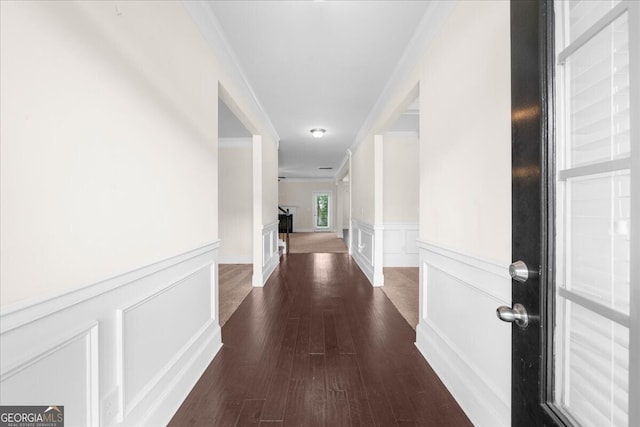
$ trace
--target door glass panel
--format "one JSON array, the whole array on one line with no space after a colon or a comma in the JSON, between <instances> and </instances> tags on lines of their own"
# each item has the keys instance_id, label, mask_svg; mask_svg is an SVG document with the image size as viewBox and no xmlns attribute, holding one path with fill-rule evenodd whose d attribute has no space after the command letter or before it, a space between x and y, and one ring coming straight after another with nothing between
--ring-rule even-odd
<instances>
[{"instance_id":1,"label":"door glass panel","mask_svg":"<svg viewBox=\"0 0 640 427\"><path fill-rule=\"evenodd\" d=\"M567 35L567 39L572 42L594 24L603 16L622 0L602 0L598 1L588 0L572 0L565 3L566 10L565 13L568 19L568 24L566 27Z\"/></svg>"},{"instance_id":2,"label":"door glass panel","mask_svg":"<svg viewBox=\"0 0 640 427\"><path fill-rule=\"evenodd\" d=\"M566 244L567 253L564 282L561 277L558 284L625 313L629 313L630 255L630 173L625 171L581 177L566 180Z\"/></svg>"},{"instance_id":3,"label":"door glass panel","mask_svg":"<svg viewBox=\"0 0 640 427\"><path fill-rule=\"evenodd\" d=\"M610 160L628 156L630 151L629 76L628 24L627 14L624 14L603 31L598 34L568 58L565 65L567 97L567 129L569 133L567 148L567 167L574 167L605 160Z\"/></svg>"},{"instance_id":4,"label":"door glass panel","mask_svg":"<svg viewBox=\"0 0 640 427\"><path fill-rule=\"evenodd\" d=\"M637 41L629 39L629 22L628 3L607 0L601 1L556 2L556 50L561 61L557 64L556 81L556 228L555 254L556 314L554 336L554 381L553 401L567 417L582 426L629 426L629 348L631 269L631 203L632 189L631 156L639 141L631 139L631 127L638 124L631 121L630 85L638 78L630 73L629 42L637 49ZM606 14L616 6L615 14Z\"/></svg>"},{"instance_id":5,"label":"door glass panel","mask_svg":"<svg viewBox=\"0 0 640 427\"><path fill-rule=\"evenodd\" d=\"M563 385L559 403L583 426L627 426L628 400L629 338L628 329L572 302L565 300L564 334L566 335Z\"/></svg>"},{"instance_id":6,"label":"door glass panel","mask_svg":"<svg viewBox=\"0 0 640 427\"><path fill-rule=\"evenodd\" d=\"M321 228L325 228L329 226L329 198L328 194L318 194L316 197L316 227Z\"/></svg>"}]
</instances>

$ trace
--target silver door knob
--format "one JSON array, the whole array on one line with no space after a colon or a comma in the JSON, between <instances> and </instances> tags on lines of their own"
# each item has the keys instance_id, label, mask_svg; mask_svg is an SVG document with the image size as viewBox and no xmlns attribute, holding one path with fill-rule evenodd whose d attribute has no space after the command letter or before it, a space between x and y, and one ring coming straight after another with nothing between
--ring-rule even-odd
<instances>
[{"instance_id":1,"label":"silver door knob","mask_svg":"<svg viewBox=\"0 0 640 427\"><path fill-rule=\"evenodd\" d=\"M526 310L524 306L516 302L512 308L505 306L501 306L497 308L496 313L497 317L501 320L507 322L515 322L519 326L525 328L528 324L528 315Z\"/></svg>"},{"instance_id":2,"label":"silver door knob","mask_svg":"<svg viewBox=\"0 0 640 427\"><path fill-rule=\"evenodd\" d=\"M526 282L529 276L529 270L526 264L523 261L519 260L513 262L509 267L509 273L512 278L517 281L522 282Z\"/></svg>"}]
</instances>

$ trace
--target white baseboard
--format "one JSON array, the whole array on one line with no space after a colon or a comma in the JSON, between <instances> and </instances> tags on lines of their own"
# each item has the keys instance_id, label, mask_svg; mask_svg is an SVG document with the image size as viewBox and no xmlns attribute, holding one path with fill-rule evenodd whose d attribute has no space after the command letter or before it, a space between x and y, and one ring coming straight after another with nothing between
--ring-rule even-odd
<instances>
[{"instance_id":1,"label":"white baseboard","mask_svg":"<svg viewBox=\"0 0 640 427\"><path fill-rule=\"evenodd\" d=\"M473 424L478 427L510 426L510 405L497 396L495 392L477 372L463 359L459 355L446 340L441 337L436 331L424 323L419 323L416 329L416 346L460 405Z\"/></svg>"},{"instance_id":2,"label":"white baseboard","mask_svg":"<svg viewBox=\"0 0 640 427\"><path fill-rule=\"evenodd\" d=\"M356 249L352 255L352 256L356 263L372 285L374 281L374 277L373 266L370 265Z\"/></svg>"},{"instance_id":3,"label":"white baseboard","mask_svg":"<svg viewBox=\"0 0 640 427\"><path fill-rule=\"evenodd\" d=\"M425 242L417 242L420 249L420 271L419 322L416 329L416 345L475 426L510 426L511 351L511 327L495 318L495 307L509 303L511 282L507 266ZM443 301L451 302L443 305Z\"/></svg>"},{"instance_id":4,"label":"white baseboard","mask_svg":"<svg viewBox=\"0 0 640 427\"><path fill-rule=\"evenodd\" d=\"M275 253L269 259L264 267L263 272L263 277L262 286L264 286L271 275L275 270L279 264L279 254Z\"/></svg>"},{"instance_id":5,"label":"white baseboard","mask_svg":"<svg viewBox=\"0 0 640 427\"><path fill-rule=\"evenodd\" d=\"M163 385L161 394L156 398L147 413L143 414L139 422L131 423L135 425L164 425L172 418L195 385L212 360L211 354L216 355L222 346L221 337L221 330L219 325L211 325L206 328L198 341L184 354L182 363L175 374L170 376L170 380Z\"/></svg>"},{"instance_id":6,"label":"white baseboard","mask_svg":"<svg viewBox=\"0 0 640 427\"><path fill-rule=\"evenodd\" d=\"M66 414L67 425L162 425L168 422L222 345L218 321L217 242L99 283L35 302L5 308L0 315L0 404L41 404L57 402L71 408Z\"/></svg>"}]
</instances>

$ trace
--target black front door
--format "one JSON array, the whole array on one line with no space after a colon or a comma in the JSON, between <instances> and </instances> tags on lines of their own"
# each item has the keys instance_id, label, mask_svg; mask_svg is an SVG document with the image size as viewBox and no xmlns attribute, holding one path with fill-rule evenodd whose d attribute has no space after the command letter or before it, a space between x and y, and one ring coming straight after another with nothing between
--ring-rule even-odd
<instances>
[{"instance_id":1,"label":"black front door","mask_svg":"<svg viewBox=\"0 0 640 427\"><path fill-rule=\"evenodd\" d=\"M512 151L512 257L512 307L501 307L497 313L503 320L512 321L512 426L574 425L597 426L633 426L640 422L640 379L638 317L640 271L637 262L640 234L634 226L640 217L638 166L640 91L640 3L635 1L597 1L581 2L513 0L511 6Z\"/></svg>"},{"instance_id":2,"label":"black front door","mask_svg":"<svg viewBox=\"0 0 640 427\"><path fill-rule=\"evenodd\" d=\"M553 301L550 277L551 268L548 237L552 232L549 217L550 196L548 182L552 168L547 119L551 101L552 65L551 61L552 41L549 15L552 6L545 1L526 1L516 0L511 2L512 177L512 256L514 261L522 261L519 280L514 279L512 283L512 298L515 309L517 303L526 310L528 323L512 324L512 426L527 426L558 425L558 421L547 403L548 389L550 382L546 372L547 354L551 341L552 325L549 306Z\"/></svg>"}]
</instances>

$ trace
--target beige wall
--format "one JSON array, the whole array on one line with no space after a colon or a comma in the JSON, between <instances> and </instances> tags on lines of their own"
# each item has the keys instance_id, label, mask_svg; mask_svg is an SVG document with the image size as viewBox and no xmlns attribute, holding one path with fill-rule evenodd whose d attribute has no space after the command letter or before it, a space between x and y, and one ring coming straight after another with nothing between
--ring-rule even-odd
<instances>
[{"instance_id":1,"label":"beige wall","mask_svg":"<svg viewBox=\"0 0 640 427\"><path fill-rule=\"evenodd\" d=\"M352 218L363 222L370 225L374 224L374 137L372 136L365 139L357 148L352 156L352 166L350 172L350 177L352 181Z\"/></svg>"},{"instance_id":2,"label":"beige wall","mask_svg":"<svg viewBox=\"0 0 640 427\"><path fill-rule=\"evenodd\" d=\"M279 206L296 206L296 212L294 219L294 231L312 231L314 226L313 219L313 192L328 192L332 193L330 210L331 208L330 229L333 230L335 226L336 208L336 184L332 181L289 181L283 180L278 183L279 191Z\"/></svg>"},{"instance_id":3,"label":"beige wall","mask_svg":"<svg viewBox=\"0 0 640 427\"><path fill-rule=\"evenodd\" d=\"M216 73L202 39L180 6L172 3L154 3L155 20L149 20L143 4L119 5L123 18L116 14L114 4L43 2L2 2L1 47L1 251L1 298L3 305L88 284L212 242L217 238L217 88Z\"/></svg>"},{"instance_id":4,"label":"beige wall","mask_svg":"<svg viewBox=\"0 0 640 427\"><path fill-rule=\"evenodd\" d=\"M218 240L217 104L219 83L236 103L254 133L269 134L254 103L215 55L180 2L2 2L0 6L1 103L0 192L0 298L2 306L85 286ZM273 182L265 184L264 222L275 221L277 157L275 143L271 140L265 150L265 176L273 176Z\"/></svg>"},{"instance_id":5,"label":"beige wall","mask_svg":"<svg viewBox=\"0 0 640 427\"><path fill-rule=\"evenodd\" d=\"M454 10L424 49L416 66L406 72L404 78L394 83L394 88L363 138L358 143L352 156L353 202L353 218L373 225L374 211L373 169L374 163L374 134L383 132L398 114L398 108L414 97L413 93L419 85L420 103L420 239L490 259L510 262L511 250L510 99L509 6L504 2L479 0L450 3Z\"/></svg>"},{"instance_id":6,"label":"beige wall","mask_svg":"<svg viewBox=\"0 0 640 427\"><path fill-rule=\"evenodd\" d=\"M389 133L384 135L383 152L383 222L388 223L410 223L417 224L419 215L419 158L418 135L413 133Z\"/></svg>"},{"instance_id":7,"label":"beige wall","mask_svg":"<svg viewBox=\"0 0 640 427\"><path fill-rule=\"evenodd\" d=\"M420 88L421 144L420 158L421 202L420 238L440 245L508 263L511 255L511 171L510 83L509 6L498 2L461 2L424 57Z\"/></svg>"},{"instance_id":8,"label":"beige wall","mask_svg":"<svg viewBox=\"0 0 640 427\"><path fill-rule=\"evenodd\" d=\"M221 262L231 259L234 263L240 260L252 261L253 222L252 185L252 158L251 137L244 140L234 140L228 143L220 141L219 152L219 224L221 244L219 254Z\"/></svg>"},{"instance_id":9,"label":"beige wall","mask_svg":"<svg viewBox=\"0 0 640 427\"><path fill-rule=\"evenodd\" d=\"M349 189L349 182L342 182L338 185L339 197L341 197L343 202L343 208L341 213L342 215L342 224L344 229L348 229L349 227L350 214L349 207L349 200L350 196Z\"/></svg>"}]
</instances>

